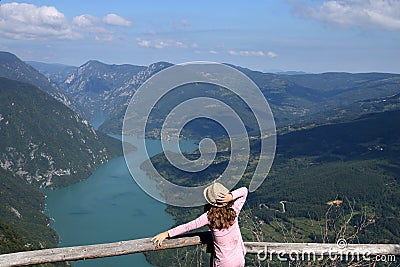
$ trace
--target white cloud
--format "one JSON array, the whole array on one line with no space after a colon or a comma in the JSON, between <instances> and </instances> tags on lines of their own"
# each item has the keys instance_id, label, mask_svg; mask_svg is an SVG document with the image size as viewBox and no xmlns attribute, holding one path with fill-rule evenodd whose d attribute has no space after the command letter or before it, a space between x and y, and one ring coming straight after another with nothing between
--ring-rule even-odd
<instances>
[{"instance_id":1,"label":"white cloud","mask_svg":"<svg viewBox=\"0 0 400 267\"><path fill-rule=\"evenodd\" d=\"M94 40L99 41L107 41L107 42L115 40L116 38L115 34L111 31L105 28L101 23L101 19L92 15L88 14L82 14L84 15L77 16L72 19L72 24L75 28L81 32L94 38Z\"/></svg>"},{"instance_id":2,"label":"white cloud","mask_svg":"<svg viewBox=\"0 0 400 267\"><path fill-rule=\"evenodd\" d=\"M267 54L268 57L273 58L277 57L278 55L275 53L271 51L270 50Z\"/></svg>"},{"instance_id":3,"label":"white cloud","mask_svg":"<svg viewBox=\"0 0 400 267\"><path fill-rule=\"evenodd\" d=\"M153 48L160 49L173 47L176 48L187 48L191 47L192 48L196 48L197 44L194 43L190 44L190 45L178 40L174 40L170 39L168 40L154 39L146 40L139 38L137 40L137 44L142 47L149 48Z\"/></svg>"},{"instance_id":4,"label":"white cloud","mask_svg":"<svg viewBox=\"0 0 400 267\"><path fill-rule=\"evenodd\" d=\"M250 56L263 57L268 56L266 57L274 58L278 56L275 52L270 51L266 53L262 52L264 51L248 50L242 50L238 51L234 50L230 50L229 49L228 54L235 56ZM210 53L212 53L211 50Z\"/></svg>"},{"instance_id":5,"label":"white cloud","mask_svg":"<svg viewBox=\"0 0 400 267\"><path fill-rule=\"evenodd\" d=\"M132 23L115 14L109 14L102 18L87 14L80 15L73 18L69 19L61 12L52 6L36 6L32 4L20 3L7 3L0 5L0 36L12 39L35 40L43 40L66 39L74 40L89 37L102 41L109 41L115 39L115 34L108 25L117 26L128 26Z\"/></svg>"},{"instance_id":6,"label":"white cloud","mask_svg":"<svg viewBox=\"0 0 400 267\"><path fill-rule=\"evenodd\" d=\"M240 51L230 50L227 52L231 55L238 56L265 56L265 53L262 51L254 51L242 50Z\"/></svg>"},{"instance_id":7,"label":"white cloud","mask_svg":"<svg viewBox=\"0 0 400 267\"><path fill-rule=\"evenodd\" d=\"M95 40L98 41L105 42L109 42L113 41L117 38L114 34L110 33L105 33L103 34L96 34L95 36Z\"/></svg>"},{"instance_id":8,"label":"white cloud","mask_svg":"<svg viewBox=\"0 0 400 267\"><path fill-rule=\"evenodd\" d=\"M88 28L95 27L99 20L98 18L89 14L82 14L84 15L77 16L72 19L72 23L78 27L83 28Z\"/></svg>"},{"instance_id":9,"label":"white cloud","mask_svg":"<svg viewBox=\"0 0 400 267\"><path fill-rule=\"evenodd\" d=\"M210 50L209 53L214 54L218 54L218 52L214 50Z\"/></svg>"},{"instance_id":10,"label":"white cloud","mask_svg":"<svg viewBox=\"0 0 400 267\"><path fill-rule=\"evenodd\" d=\"M38 7L32 4L20 3L8 3L0 5L0 36L1 36L13 39L23 39L27 40L40 39L76 39L81 38L81 35L73 30L66 17L54 7L50 6L46 6Z\"/></svg>"},{"instance_id":11,"label":"white cloud","mask_svg":"<svg viewBox=\"0 0 400 267\"><path fill-rule=\"evenodd\" d=\"M103 22L109 25L116 26L123 26L127 27L132 25L132 22L116 14L109 14L103 17Z\"/></svg>"},{"instance_id":12,"label":"white cloud","mask_svg":"<svg viewBox=\"0 0 400 267\"><path fill-rule=\"evenodd\" d=\"M307 18L311 18L324 23L345 26L364 28L378 28L388 30L400 30L400 0L347 0L325 1L319 5L311 7L297 1L291 0L287 2L293 6L293 12L297 15Z\"/></svg>"}]
</instances>

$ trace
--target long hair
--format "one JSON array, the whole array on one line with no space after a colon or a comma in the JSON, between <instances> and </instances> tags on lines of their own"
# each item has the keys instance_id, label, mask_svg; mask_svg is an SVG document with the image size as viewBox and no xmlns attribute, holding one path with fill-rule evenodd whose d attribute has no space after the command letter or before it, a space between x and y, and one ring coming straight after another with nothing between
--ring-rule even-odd
<instances>
[{"instance_id":1,"label":"long hair","mask_svg":"<svg viewBox=\"0 0 400 267\"><path fill-rule=\"evenodd\" d=\"M208 211L207 216L210 223L210 227L213 229L226 229L233 225L236 218L236 213L234 209L232 208L233 202L231 202L226 205L222 207L217 207L209 205L206 205L205 210Z\"/></svg>"}]
</instances>

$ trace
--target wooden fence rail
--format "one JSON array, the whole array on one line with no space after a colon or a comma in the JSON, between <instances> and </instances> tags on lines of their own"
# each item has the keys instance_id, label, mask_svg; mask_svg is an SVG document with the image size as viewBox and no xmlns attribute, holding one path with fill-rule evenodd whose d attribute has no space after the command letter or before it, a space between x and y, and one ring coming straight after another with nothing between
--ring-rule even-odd
<instances>
[{"instance_id":1,"label":"wooden fence rail","mask_svg":"<svg viewBox=\"0 0 400 267\"><path fill-rule=\"evenodd\" d=\"M0 266L24 266L37 264L72 261L117 256L143 252L205 244L209 244L213 241L210 232L202 232L171 239L166 239L161 247L156 247L149 238L92 245L56 248L5 254L0 255ZM400 256L400 244L348 244L295 243L246 242L245 243L247 253L256 254L261 258L271 255L287 255L291 256L300 255L305 255L306 257L315 256L354 255L359 255L368 257L380 255Z\"/></svg>"}]
</instances>

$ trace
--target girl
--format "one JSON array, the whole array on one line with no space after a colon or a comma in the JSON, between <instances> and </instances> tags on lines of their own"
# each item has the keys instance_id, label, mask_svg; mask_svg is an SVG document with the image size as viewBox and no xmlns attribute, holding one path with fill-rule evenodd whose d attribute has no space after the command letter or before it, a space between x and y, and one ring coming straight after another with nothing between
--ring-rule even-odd
<instances>
[{"instance_id":1,"label":"girl","mask_svg":"<svg viewBox=\"0 0 400 267\"><path fill-rule=\"evenodd\" d=\"M215 182L204 190L204 197L211 206L210 210L206 212L196 219L185 224L181 225L159 234L151 239L159 247L165 239L169 237L173 237L192 230L208 225L212 233L213 239L214 250L212 262L214 267L243 267L245 264L245 256L246 252L238 224L238 216L245 202L248 193L247 188L243 187L231 192L220 183Z\"/></svg>"}]
</instances>

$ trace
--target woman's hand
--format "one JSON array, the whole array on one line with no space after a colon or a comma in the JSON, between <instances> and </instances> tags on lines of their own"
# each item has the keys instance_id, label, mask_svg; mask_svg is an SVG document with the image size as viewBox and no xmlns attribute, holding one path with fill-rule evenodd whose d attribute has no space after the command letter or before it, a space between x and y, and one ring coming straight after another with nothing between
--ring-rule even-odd
<instances>
[{"instance_id":1,"label":"woman's hand","mask_svg":"<svg viewBox=\"0 0 400 267\"><path fill-rule=\"evenodd\" d=\"M233 197L231 193L229 192L225 193L222 193L218 194L217 199L218 202L221 203L227 203L233 200Z\"/></svg>"},{"instance_id":2,"label":"woman's hand","mask_svg":"<svg viewBox=\"0 0 400 267\"><path fill-rule=\"evenodd\" d=\"M161 246L163 241L168 237L169 237L169 235L167 231L165 232L163 232L153 237L151 240L156 246Z\"/></svg>"}]
</instances>

